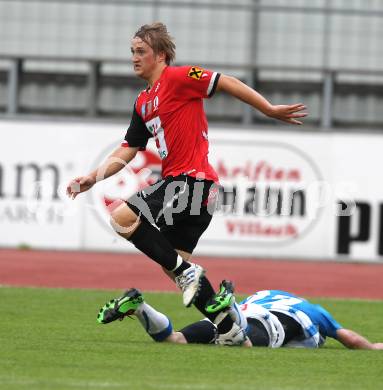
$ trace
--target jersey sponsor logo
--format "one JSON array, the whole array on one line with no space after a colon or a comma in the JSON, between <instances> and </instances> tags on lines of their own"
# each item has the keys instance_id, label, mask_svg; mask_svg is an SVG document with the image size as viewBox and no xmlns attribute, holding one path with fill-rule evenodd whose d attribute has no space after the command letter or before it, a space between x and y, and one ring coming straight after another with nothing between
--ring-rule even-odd
<instances>
[{"instance_id":1,"label":"jersey sponsor logo","mask_svg":"<svg viewBox=\"0 0 383 390\"><path fill-rule=\"evenodd\" d=\"M165 138L164 130L162 127L161 121L159 116L158 116L145 123L147 128L153 136L154 136L157 149L161 159L167 158L168 152L166 141Z\"/></svg>"},{"instance_id":2,"label":"jersey sponsor logo","mask_svg":"<svg viewBox=\"0 0 383 390\"><path fill-rule=\"evenodd\" d=\"M199 80L200 80L204 71L203 69L199 68L194 66L193 68L192 66L188 72L188 76L194 79Z\"/></svg>"},{"instance_id":3,"label":"jersey sponsor logo","mask_svg":"<svg viewBox=\"0 0 383 390\"><path fill-rule=\"evenodd\" d=\"M153 106L152 101L148 101L146 105L147 113L148 117L152 112L152 108Z\"/></svg>"}]
</instances>

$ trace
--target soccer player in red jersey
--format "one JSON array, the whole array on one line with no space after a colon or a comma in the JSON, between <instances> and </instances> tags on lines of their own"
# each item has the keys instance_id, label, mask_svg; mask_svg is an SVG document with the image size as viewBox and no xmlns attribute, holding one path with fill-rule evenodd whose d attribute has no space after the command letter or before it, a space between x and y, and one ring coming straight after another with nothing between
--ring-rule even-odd
<instances>
[{"instance_id":1,"label":"soccer player in red jersey","mask_svg":"<svg viewBox=\"0 0 383 390\"><path fill-rule=\"evenodd\" d=\"M67 187L68 195L74 198L80 193L88 190L98 181L109 177L119 171L136 156L139 150L144 150L150 137L154 138L162 163L162 180L134 195L112 212L111 222L117 233L131 242L138 249L163 267L166 272L173 277L183 293L184 305L188 307L193 303L205 316L212 317L205 309L206 302L215 293L199 265L188 262L200 237L210 223L216 200L218 176L208 161L208 125L203 106L203 99L211 97L216 91L224 91L250 105L270 117L293 124L301 124L300 119L306 116L304 104L284 105L273 105L254 90L235 78L195 66L170 66L175 56L175 45L168 33L166 26L161 23L141 26L130 43L135 74L147 82L147 88L140 93L135 102L131 122L122 145L113 152L106 163L88 175L74 179ZM222 320L222 332L228 331L232 323ZM115 313L117 318L118 300Z\"/></svg>"}]
</instances>

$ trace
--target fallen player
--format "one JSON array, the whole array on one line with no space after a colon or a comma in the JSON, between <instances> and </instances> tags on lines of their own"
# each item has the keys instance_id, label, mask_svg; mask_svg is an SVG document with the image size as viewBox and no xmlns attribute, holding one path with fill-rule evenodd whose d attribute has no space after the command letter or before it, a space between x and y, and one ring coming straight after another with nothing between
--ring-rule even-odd
<instances>
[{"instance_id":1,"label":"fallen player","mask_svg":"<svg viewBox=\"0 0 383 390\"><path fill-rule=\"evenodd\" d=\"M288 292L276 290L267 290L259 291L243 300L239 305L236 303L232 283L228 281L223 281L220 286L220 290L210 301L205 308L208 313L218 313L214 323L207 318L193 323L178 331L174 331L170 319L164 314L156 310L144 301L142 294L136 289L131 289L124 293L122 297L109 301L100 311L97 319L99 323L109 323L117 319L121 320L126 316L136 316L146 331L154 340L159 342L164 341L181 344L194 343L227 345L235 345L278 348L283 347L295 347L314 348L321 347L325 342L327 337L333 338L348 348L355 349L383 349L383 343L372 343L359 334L340 325L326 309ZM219 333L219 324L227 315L231 316L235 325L229 332L223 334Z\"/></svg>"}]
</instances>

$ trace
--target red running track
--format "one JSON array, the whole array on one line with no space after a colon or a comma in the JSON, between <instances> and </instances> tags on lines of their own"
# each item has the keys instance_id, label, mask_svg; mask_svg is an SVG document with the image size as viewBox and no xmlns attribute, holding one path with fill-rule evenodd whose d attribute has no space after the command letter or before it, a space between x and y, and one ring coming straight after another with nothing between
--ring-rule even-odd
<instances>
[{"instance_id":1,"label":"red running track","mask_svg":"<svg viewBox=\"0 0 383 390\"><path fill-rule=\"evenodd\" d=\"M27 251L2 249L0 253L0 285L75 288L122 289L134 286L143 290L162 291L178 291L171 280L166 277L158 265L141 255L106 253L54 251ZM223 278L234 280L237 293L248 293L264 289L282 289L304 296L376 299L383 299L383 264L312 262L278 260L195 257L195 261L200 264L207 270L209 278L216 289Z\"/></svg>"}]
</instances>

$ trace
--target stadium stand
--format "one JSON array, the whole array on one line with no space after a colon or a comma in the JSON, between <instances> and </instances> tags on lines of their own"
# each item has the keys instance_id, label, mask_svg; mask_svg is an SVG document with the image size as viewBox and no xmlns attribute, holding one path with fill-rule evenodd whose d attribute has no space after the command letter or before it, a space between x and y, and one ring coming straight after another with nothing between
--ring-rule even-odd
<instances>
[{"instance_id":1,"label":"stadium stand","mask_svg":"<svg viewBox=\"0 0 383 390\"><path fill-rule=\"evenodd\" d=\"M194 58L199 58L199 65L233 74L259 89L264 95L274 101L304 101L310 108L309 123L315 127L364 127L379 128L383 123L383 112L379 109L383 102L383 71L381 67L383 51L380 38L383 33L383 2L378 0L294 1L276 0L204 1L200 0L188 1L161 0L133 1L110 0L106 3L100 0L72 1L47 0L0 0L0 114L7 115L29 113L79 116L103 118L126 118L130 113L133 98L143 85L133 77L130 65L129 40L137 27L144 23L160 20L167 24L171 32L177 39L177 64L187 64ZM211 120L222 122L262 123L263 118L222 95L208 103L207 112Z\"/></svg>"}]
</instances>

